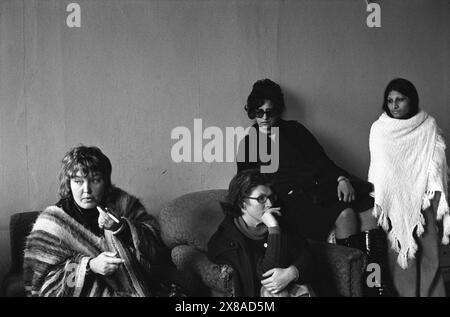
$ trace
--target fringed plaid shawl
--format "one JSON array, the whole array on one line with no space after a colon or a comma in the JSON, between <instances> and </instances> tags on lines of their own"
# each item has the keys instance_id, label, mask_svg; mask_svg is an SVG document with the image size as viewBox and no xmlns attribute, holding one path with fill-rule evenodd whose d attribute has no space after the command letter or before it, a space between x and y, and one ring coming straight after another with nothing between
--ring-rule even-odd
<instances>
[{"instance_id":1,"label":"fringed plaid shawl","mask_svg":"<svg viewBox=\"0 0 450 317\"><path fill-rule=\"evenodd\" d=\"M105 230L103 236L97 236L91 232L60 208L51 206L41 213L27 239L24 257L24 278L26 291L32 296L152 296L153 292L146 283L150 278L152 270L152 263L159 254L163 246L159 233L159 228L154 217L148 214L138 199L117 188L113 188L109 201L120 217L124 219L131 235L130 242L122 241L109 230ZM87 268L88 260L106 251L117 252L119 257L126 260L116 272L108 276L104 276L90 272Z\"/></svg>"}]
</instances>

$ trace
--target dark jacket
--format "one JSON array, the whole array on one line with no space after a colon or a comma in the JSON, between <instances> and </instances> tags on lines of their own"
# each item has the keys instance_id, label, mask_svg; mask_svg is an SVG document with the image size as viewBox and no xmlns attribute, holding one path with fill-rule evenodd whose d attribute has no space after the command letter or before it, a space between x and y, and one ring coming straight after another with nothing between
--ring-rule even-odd
<instances>
[{"instance_id":1,"label":"dark jacket","mask_svg":"<svg viewBox=\"0 0 450 317\"><path fill-rule=\"evenodd\" d=\"M254 249L248 239L239 230L235 225L231 217L226 216L215 233L208 242L208 257L214 263L230 265L235 271L233 278L236 296L253 297L259 297L260 293L262 274L266 270L271 268L258 269L258 264L254 259ZM292 265L297 267L299 274L298 283L309 283L313 278L313 263L312 256L309 245L305 239L297 235L291 235L282 229L280 235L283 253L280 258L284 263L280 265L283 269Z\"/></svg>"},{"instance_id":2,"label":"dark jacket","mask_svg":"<svg viewBox=\"0 0 450 317\"><path fill-rule=\"evenodd\" d=\"M273 186L279 197L279 202L283 209L283 218L288 220L285 224L293 231L299 230L308 239L325 241L333 228L336 220L342 211L347 208L352 208L357 212L362 212L373 207L373 199L368 195L372 190L372 185L353 176L335 164L326 154L323 148L316 139L303 125L296 121L287 121L280 119L275 126L279 128L278 138L279 150L279 166L276 172L268 174L272 180ZM239 147L237 167L239 172L248 169L259 169L264 165L270 164L261 162L258 155L248 152L255 148L258 153L259 137L268 138L267 134L260 133L252 134L257 136L256 145L255 140L250 137L251 133L244 138ZM340 175L348 177L356 193L356 200L350 203L339 201L337 193L338 179ZM273 147L272 140L268 145L271 151ZM258 128L256 123L253 128ZM255 157L257 161L252 161Z\"/></svg>"},{"instance_id":3,"label":"dark jacket","mask_svg":"<svg viewBox=\"0 0 450 317\"><path fill-rule=\"evenodd\" d=\"M291 186L294 181L300 187L307 191L324 184L333 183L333 186L337 185L337 178L340 176L349 176L349 173L335 164L326 154L322 147L313 135L303 125L296 121L287 121L279 119L275 126L279 128L279 168L272 176L277 184L289 183ZM261 165L267 165L270 163L262 163L259 157L259 137L267 135L257 133L258 140L256 148L257 152L257 161L252 162L251 159L249 142L254 140L250 140L249 135L245 137L244 141L240 146L239 151L245 151L245 159L241 162L237 162L238 173L243 170L255 168L259 169ZM256 123L252 128L259 129ZM269 144L269 150L274 145Z\"/></svg>"}]
</instances>

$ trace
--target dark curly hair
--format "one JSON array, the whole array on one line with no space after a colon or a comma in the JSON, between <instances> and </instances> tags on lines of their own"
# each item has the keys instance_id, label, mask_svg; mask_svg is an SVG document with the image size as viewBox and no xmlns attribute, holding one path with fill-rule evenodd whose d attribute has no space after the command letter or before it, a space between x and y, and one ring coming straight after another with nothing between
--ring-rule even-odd
<instances>
[{"instance_id":1,"label":"dark curly hair","mask_svg":"<svg viewBox=\"0 0 450 317\"><path fill-rule=\"evenodd\" d=\"M255 111L264 104L266 100L270 100L273 105L275 113L280 116L284 112L285 108L284 97L281 87L276 83L269 79L263 79L255 82L253 86L252 90L247 99L247 103L244 108L247 112L249 118L254 120L255 116Z\"/></svg>"},{"instance_id":2,"label":"dark curly hair","mask_svg":"<svg viewBox=\"0 0 450 317\"><path fill-rule=\"evenodd\" d=\"M271 188L272 184L267 174L260 173L259 169L249 169L240 172L234 176L229 185L228 193L224 201L220 202L223 212L227 215L236 218L242 215L242 211L244 199L249 196L254 188L260 185L264 185Z\"/></svg>"},{"instance_id":3,"label":"dark curly hair","mask_svg":"<svg viewBox=\"0 0 450 317\"><path fill-rule=\"evenodd\" d=\"M75 176L79 171L84 176L88 175L89 173L100 172L105 183L105 193L109 192L112 186L111 179L112 166L108 157L102 153L100 149L94 146L89 147L82 145L80 145L69 150L65 155L61 162L62 164L59 176L59 180L60 184L59 189L59 196L64 199L71 197L70 179L75 177Z\"/></svg>"},{"instance_id":4,"label":"dark curly hair","mask_svg":"<svg viewBox=\"0 0 450 317\"><path fill-rule=\"evenodd\" d=\"M397 78L390 81L385 90L382 108L388 116L393 117L388 107L387 103L387 99L390 92L396 91L408 97L410 102L409 103L409 108L410 106L409 112L407 118L411 118L417 114L419 110L419 100L418 93L414 85L409 81L405 79L401 78Z\"/></svg>"}]
</instances>

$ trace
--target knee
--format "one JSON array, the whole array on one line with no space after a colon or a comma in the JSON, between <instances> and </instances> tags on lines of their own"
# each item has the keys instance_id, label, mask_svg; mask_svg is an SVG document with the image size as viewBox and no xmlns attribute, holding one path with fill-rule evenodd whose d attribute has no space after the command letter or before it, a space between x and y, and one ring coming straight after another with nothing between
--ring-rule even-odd
<instances>
[{"instance_id":1,"label":"knee","mask_svg":"<svg viewBox=\"0 0 450 317\"><path fill-rule=\"evenodd\" d=\"M354 210L350 208L346 208L348 209L344 209L339 215L336 221L336 225L339 226L356 225L357 223L357 218L356 214Z\"/></svg>"},{"instance_id":2,"label":"knee","mask_svg":"<svg viewBox=\"0 0 450 317\"><path fill-rule=\"evenodd\" d=\"M373 209L372 208L360 213L359 214L359 220L361 224L361 231L365 231L378 228L378 224L377 219L372 213L373 213Z\"/></svg>"}]
</instances>

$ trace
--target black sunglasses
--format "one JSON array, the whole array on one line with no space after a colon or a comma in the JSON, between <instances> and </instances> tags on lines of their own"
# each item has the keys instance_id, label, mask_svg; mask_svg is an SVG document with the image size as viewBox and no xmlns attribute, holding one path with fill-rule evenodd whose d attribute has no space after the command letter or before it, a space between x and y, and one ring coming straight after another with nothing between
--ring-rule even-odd
<instances>
[{"instance_id":1,"label":"black sunglasses","mask_svg":"<svg viewBox=\"0 0 450 317\"><path fill-rule=\"evenodd\" d=\"M257 109L254 113L257 118L262 118L266 113L267 117L273 117L277 115L277 112L273 110L269 109L268 110Z\"/></svg>"},{"instance_id":2,"label":"black sunglasses","mask_svg":"<svg viewBox=\"0 0 450 317\"><path fill-rule=\"evenodd\" d=\"M274 193L268 196L264 195L261 195L257 197L249 197L251 196L245 197L249 199L257 200L257 202L261 204L265 204L268 199L274 204L277 200L278 198L276 194Z\"/></svg>"}]
</instances>

